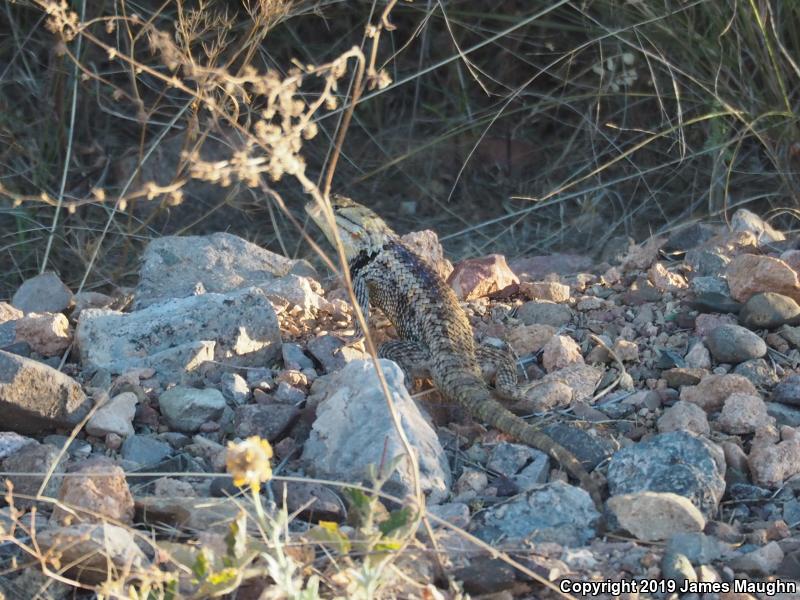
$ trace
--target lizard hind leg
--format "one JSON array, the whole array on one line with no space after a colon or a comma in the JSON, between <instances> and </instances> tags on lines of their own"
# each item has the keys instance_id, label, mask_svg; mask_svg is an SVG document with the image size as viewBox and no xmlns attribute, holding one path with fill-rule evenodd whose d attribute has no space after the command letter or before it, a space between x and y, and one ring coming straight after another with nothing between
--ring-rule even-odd
<instances>
[{"instance_id":1,"label":"lizard hind leg","mask_svg":"<svg viewBox=\"0 0 800 600\"><path fill-rule=\"evenodd\" d=\"M517 374L516 357L510 349L486 344L478 344L476 348L476 358L481 366L485 378L491 383L493 378L495 390L500 397L505 400L519 400L525 396L525 390L519 387Z\"/></svg>"},{"instance_id":2,"label":"lizard hind leg","mask_svg":"<svg viewBox=\"0 0 800 600\"><path fill-rule=\"evenodd\" d=\"M391 360L399 365L405 376L405 382L407 389L412 390L415 379L423 379L431 376L427 366L430 362L430 354L426 348L418 342L406 340L392 340L382 344L378 351L378 357Z\"/></svg>"}]
</instances>

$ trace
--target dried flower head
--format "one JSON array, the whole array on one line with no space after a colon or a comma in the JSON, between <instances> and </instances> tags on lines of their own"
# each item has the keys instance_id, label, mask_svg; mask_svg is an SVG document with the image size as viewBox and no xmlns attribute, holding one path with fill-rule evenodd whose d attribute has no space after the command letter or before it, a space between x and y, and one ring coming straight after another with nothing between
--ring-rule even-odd
<instances>
[{"instance_id":1,"label":"dried flower head","mask_svg":"<svg viewBox=\"0 0 800 600\"><path fill-rule=\"evenodd\" d=\"M226 469L233 477L233 483L240 487L248 486L254 489L258 489L262 483L268 481L272 475L270 460L274 454L268 441L257 436L253 436L239 443L229 442L226 457Z\"/></svg>"}]
</instances>

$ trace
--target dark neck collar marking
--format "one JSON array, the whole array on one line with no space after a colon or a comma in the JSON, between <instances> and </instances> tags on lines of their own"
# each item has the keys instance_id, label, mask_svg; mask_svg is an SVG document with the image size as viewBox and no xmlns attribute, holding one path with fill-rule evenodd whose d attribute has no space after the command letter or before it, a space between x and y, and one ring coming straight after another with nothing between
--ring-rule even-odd
<instances>
[{"instance_id":1,"label":"dark neck collar marking","mask_svg":"<svg viewBox=\"0 0 800 600\"><path fill-rule=\"evenodd\" d=\"M359 271L366 267L377 255L380 252L376 250L370 251L366 250L362 250L350 261L349 268L351 276L355 277Z\"/></svg>"}]
</instances>

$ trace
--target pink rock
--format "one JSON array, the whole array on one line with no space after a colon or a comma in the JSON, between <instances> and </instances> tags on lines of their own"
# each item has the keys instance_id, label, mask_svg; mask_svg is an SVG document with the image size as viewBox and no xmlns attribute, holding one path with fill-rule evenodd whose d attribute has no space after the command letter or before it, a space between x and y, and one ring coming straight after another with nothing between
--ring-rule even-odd
<instances>
[{"instance_id":1,"label":"pink rock","mask_svg":"<svg viewBox=\"0 0 800 600\"><path fill-rule=\"evenodd\" d=\"M800 283L798 279L797 272L782 260L770 257L750 254L742 254L733 259L726 269L726 274L732 298L740 302L745 302L753 295L760 292L776 292L790 297L796 300L800 300Z\"/></svg>"},{"instance_id":2,"label":"pink rock","mask_svg":"<svg viewBox=\"0 0 800 600\"><path fill-rule=\"evenodd\" d=\"M485 257L465 260L458 263L448 279L448 283L454 290L458 298L462 300L471 300L500 291L511 285L519 283L517 276L510 270L503 255L493 254Z\"/></svg>"},{"instance_id":3,"label":"pink rock","mask_svg":"<svg viewBox=\"0 0 800 600\"><path fill-rule=\"evenodd\" d=\"M546 343L543 349L543 366L548 373L575 363L583 364L584 361L579 346L572 338L565 336L555 335Z\"/></svg>"},{"instance_id":4,"label":"pink rock","mask_svg":"<svg viewBox=\"0 0 800 600\"><path fill-rule=\"evenodd\" d=\"M675 291L688 288L688 284L686 280L682 275L668 271L661 262L657 262L648 270L648 275L651 282L654 286L663 291Z\"/></svg>"},{"instance_id":5,"label":"pink rock","mask_svg":"<svg viewBox=\"0 0 800 600\"><path fill-rule=\"evenodd\" d=\"M72 342L72 333L67 318L61 313L30 313L14 322L17 341L27 342L34 351L44 356L53 356L61 353L69 347Z\"/></svg>"},{"instance_id":6,"label":"pink rock","mask_svg":"<svg viewBox=\"0 0 800 600\"><path fill-rule=\"evenodd\" d=\"M639 360L639 356L638 345L634 342L623 339L619 339L614 343L613 350L614 352L621 361L626 362L634 362Z\"/></svg>"},{"instance_id":7,"label":"pink rock","mask_svg":"<svg viewBox=\"0 0 800 600\"><path fill-rule=\"evenodd\" d=\"M524 282L520 284L520 291L530 299L546 300L560 303L567 302L570 297L570 290L569 286L561 283L544 281L546 282Z\"/></svg>"},{"instance_id":8,"label":"pink rock","mask_svg":"<svg viewBox=\"0 0 800 600\"><path fill-rule=\"evenodd\" d=\"M666 238L661 237L657 238L652 238L643 243L631 246L622 261L622 266L623 270L644 270L649 268L656 260L659 254L659 250L666 243Z\"/></svg>"},{"instance_id":9,"label":"pink rock","mask_svg":"<svg viewBox=\"0 0 800 600\"><path fill-rule=\"evenodd\" d=\"M64 478L58 496L61 503L74 510L77 516L58 507L54 510L53 520L61 524L67 523L76 519L82 522L101 522L104 517L132 525L134 512L134 502L126 481L124 471L107 458L98 458L85 463L75 470L73 475Z\"/></svg>"},{"instance_id":10,"label":"pink rock","mask_svg":"<svg viewBox=\"0 0 800 600\"><path fill-rule=\"evenodd\" d=\"M753 448L748 459L751 476L755 484L770 487L779 486L788 478L800 472L800 439L795 438L772 445L761 445Z\"/></svg>"},{"instance_id":11,"label":"pink rock","mask_svg":"<svg viewBox=\"0 0 800 600\"><path fill-rule=\"evenodd\" d=\"M775 424L775 419L767 414L766 405L759 395L738 392L732 394L726 399L717 423L722 431L733 434L741 434L752 433L761 427Z\"/></svg>"},{"instance_id":12,"label":"pink rock","mask_svg":"<svg viewBox=\"0 0 800 600\"><path fill-rule=\"evenodd\" d=\"M751 382L743 376L734 374L715 375L704 377L697 386L685 386L681 389L680 396L681 401L691 402L698 405L708 413L717 411L721 409L725 401L731 394L738 393L757 395L757 391Z\"/></svg>"},{"instance_id":13,"label":"pink rock","mask_svg":"<svg viewBox=\"0 0 800 600\"><path fill-rule=\"evenodd\" d=\"M542 324L533 324L529 325L521 325L510 330L505 339L519 356L538 352L556 333L556 328L550 325Z\"/></svg>"},{"instance_id":14,"label":"pink rock","mask_svg":"<svg viewBox=\"0 0 800 600\"><path fill-rule=\"evenodd\" d=\"M439 242L437 234L431 230L425 230L408 233L400 238L406 244L418 255L422 258L445 280L449 277L453 270L453 265L445 256L443 248Z\"/></svg>"},{"instance_id":15,"label":"pink rock","mask_svg":"<svg viewBox=\"0 0 800 600\"><path fill-rule=\"evenodd\" d=\"M532 281L541 280L550 274L568 275L591 270L594 265L594 261L590 257L581 255L556 253L551 255L523 257L512 260L510 266L513 272L523 281Z\"/></svg>"},{"instance_id":16,"label":"pink rock","mask_svg":"<svg viewBox=\"0 0 800 600\"><path fill-rule=\"evenodd\" d=\"M694 403L683 401L679 401L669 408L667 408L657 422L658 431L662 433L685 430L697 434L706 435L710 433L710 428L705 411Z\"/></svg>"}]
</instances>

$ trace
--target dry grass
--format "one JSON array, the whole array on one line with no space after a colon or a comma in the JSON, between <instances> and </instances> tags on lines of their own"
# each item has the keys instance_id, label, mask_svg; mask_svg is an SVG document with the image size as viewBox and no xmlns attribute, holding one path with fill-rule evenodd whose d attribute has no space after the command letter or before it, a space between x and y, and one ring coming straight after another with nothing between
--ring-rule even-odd
<instances>
[{"instance_id":1,"label":"dry grass","mask_svg":"<svg viewBox=\"0 0 800 600\"><path fill-rule=\"evenodd\" d=\"M112 289L135 282L139 252L156 236L228 230L286 255L309 253L295 226L308 195L321 200L331 188L372 204L401 230L433 227L456 256L494 252L518 255L562 250L597 251L615 235L646 236L695 219L725 219L733 208L750 204L790 229L798 200L800 53L800 4L734 0L681 2L597 0L590 2L467 2L446 0L388 3L273 0L73 3L38 1L3 4L0 16L0 298L9 297L23 280L46 269L56 269L73 289ZM376 549L385 534L367 512L362 553L345 552L337 528L328 528L327 566L340 560L363 598L376 594L390 562ZM284 577L298 597L313 597L314 582L281 549L289 523L251 514L270 549L256 576ZM156 578L152 594L134 586L139 597L170 598L168 584ZM414 528L410 526L396 546L406 548ZM206 569L194 576L208 578L218 571ZM361 497L375 509L376 495Z\"/></svg>"}]
</instances>

